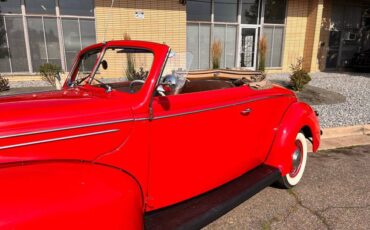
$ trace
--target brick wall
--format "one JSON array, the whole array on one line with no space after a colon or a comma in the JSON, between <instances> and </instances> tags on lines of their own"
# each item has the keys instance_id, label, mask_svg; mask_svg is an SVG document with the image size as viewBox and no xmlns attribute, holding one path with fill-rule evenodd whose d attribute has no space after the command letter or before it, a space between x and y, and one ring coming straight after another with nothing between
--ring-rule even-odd
<instances>
[{"instance_id":1,"label":"brick wall","mask_svg":"<svg viewBox=\"0 0 370 230\"><path fill-rule=\"evenodd\" d=\"M282 68L273 70L268 70L269 73L290 72L290 65L296 62L298 58L304 58L304 68L309 71L313 72L318 71L318 62L317 60L320 34L320 30L323 4L321 0L288 0L287 7L287 15L285 33Z\"/></svg>"},{"instance_id":2,"label":"brick wall","mask_svg":"<svg viewBox=\"0 0 370 230\"><path fill-rule=\"evenodd\" d=\"M331 0L324 0L324 2L322 20L321 28L320 39L323 45L320 47L319 52L319 66L320 70L324 70L326 65L327 52L329 43L329 39L330 27L331 20L332 2Z\"/></svg>"},{"instance_id":3,"label":"brick wall","mask_svg":"<svg viewBox=\"0 0 370 230\"><path fill-rule=\"evenodd\" d=\"M123 39L125 32L129 34L132 40L141 40L167 44L177 53L186 53L186 7L177 1L171 0L120 0L115 0L113 8L110 8L111 0L95 0L96 8L95 12L96 16L96 25L97 41L100 42L104 40L118 40ZM120 69L115 69L104 75L111 77L122 77L125 72L124 68ZM144 12L144 18L139 19L134 16L136 11ZM142 65L137 63L135 65Z\"/></svg>"},{"instance_id":4,"label":"brick wall","mask_svg":"<svg viewBox=\"0 0 370 230\"><path fill-rule=\"evenodd\" d=\"M97 40L99 42L103 40L105 31L107 30L106 36L106 40L123 39L124 33L130 34L131 38L168 44L171 48L177 52L186 52L186 7L179 3L179 1L169 0L116 0L113 9L110 9L111 0L96 0L96 18ZM138 9L144 12L144 19L139 19L135 18L135 13Z\"/></svg>"},{"instance_id":5,"label":"brick wall","mask_svg":"<svg viewBox=\"0 0 370 230\"><path fill-rule=\"evenodd\" d=\"M304 68L312 72L317 72L319 69L318 60L319 62L318 55L319 45L321 25L323 9L323 0L311 0L309 3L307 22L306 32L305 47L303 58L304 58Z\"/></svg>"}]
</instances>

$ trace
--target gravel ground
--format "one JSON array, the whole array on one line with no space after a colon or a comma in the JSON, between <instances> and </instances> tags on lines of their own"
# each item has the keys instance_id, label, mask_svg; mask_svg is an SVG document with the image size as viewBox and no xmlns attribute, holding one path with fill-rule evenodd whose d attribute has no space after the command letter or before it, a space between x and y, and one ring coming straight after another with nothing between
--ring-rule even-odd
<instances>
[{"instance_id":1,"label":"gravel ground","mask_svg":"<svg viewBox=\"0 0 370 230\"><path fill-rule=\"evenodd\" d=\"M316 73L312 75L312 80L310 85L339 93L346 97L346 101L342 103L326 105L314 105L313 107L320 112L320 123L323 128L355 125L370 124L370 74L362 73ZM269 76L271 80L288 80L289 76L288 74L275 74Z\"/></svg>"}]
</instances>

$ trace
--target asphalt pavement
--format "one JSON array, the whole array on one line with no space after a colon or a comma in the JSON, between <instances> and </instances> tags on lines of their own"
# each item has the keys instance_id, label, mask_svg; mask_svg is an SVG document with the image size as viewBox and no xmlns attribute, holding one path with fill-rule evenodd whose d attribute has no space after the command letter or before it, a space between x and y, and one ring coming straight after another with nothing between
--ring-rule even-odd
<instances>
[{"instance_id":1,"label":"asphalt pavement","mask_svg":"<svg viewBox=\"0 0 370 230\"><path fill-rule=\"evenodd\" d=\"M207 230L220 229L260 229L264 230L273 229L364 229L370 229L370 145L322 151L316 154L310 154L307 167L303 178L299 185L292 189L286 190L270 187L265 189L238 207L206 227Z\"/></svg>"}]
</instances>

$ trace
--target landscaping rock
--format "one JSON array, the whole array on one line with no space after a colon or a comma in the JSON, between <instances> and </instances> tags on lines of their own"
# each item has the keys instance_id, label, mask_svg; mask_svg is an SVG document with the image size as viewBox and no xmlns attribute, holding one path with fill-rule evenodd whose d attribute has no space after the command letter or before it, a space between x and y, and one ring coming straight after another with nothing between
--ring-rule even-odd
<instances>
[{"instance_id":1,"label":"landscaping rock","mask_svg":"<svg viewBox=\"0 0 370 230\"><path fill-rule=\"evenodd\" d=\"M323 128L332 127L357 125L366 124L370 124L370 74L364 73L316 73L312 75L312 80L308 85L319 88L320 90L310 87L306 89L306 94L303 98L308 96L310 91L313 90L313 98L320 94L325 97L319 97L316 101L321 101L325 104L317 103L310 103L314 108L320 112L320 123ZM289 81L289 74L272 74L268 76L271 81ZM333 94L328 95L322 94L323 90L332 91L338 96L333 97ZM340 96L338 95L342 95L345 97L345 101ZM335 99L333 101L327 100L329 98ZM330 102L338 102L335 104Z\"/></svg>"}]
</instances>

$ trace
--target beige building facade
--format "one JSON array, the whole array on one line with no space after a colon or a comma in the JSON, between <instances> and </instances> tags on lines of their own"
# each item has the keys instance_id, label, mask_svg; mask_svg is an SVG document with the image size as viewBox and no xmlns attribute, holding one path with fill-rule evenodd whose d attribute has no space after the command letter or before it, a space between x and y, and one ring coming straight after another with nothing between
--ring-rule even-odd
<instances>
[{"instance_id":1,"label":"beige building facade","mask_svg":"<svg viewBox=\"0 0 370 230\"><path fill-rule=\"evenodd\" d=\"M216 41L221 41L223 48L221 68L232 68L259 69L259 51L258 47L261 37L267 37L267 50L266 73L285 73L290 71L290 65L296 63L298 58L303 58L305 70L313 72L342 68L349 64L352 56L370 46L366 40L368 19L367 15L370 8L370 1L357 1L353 2L326 0L174 0L115 0L112 7L112 0L90 0L84 1L64 0L40 1L23 0L11 1L0 1L0 72L12 81L38 80L37 71L39 65L46 62L60 65L65 72L69 71L74 55L82 48L95 42L123 39L126 32L133 40L142 40L168 44L176 53L188 53L187 66L191 69L211 69L211 46Z\"/></svg>"}]
</instances>

